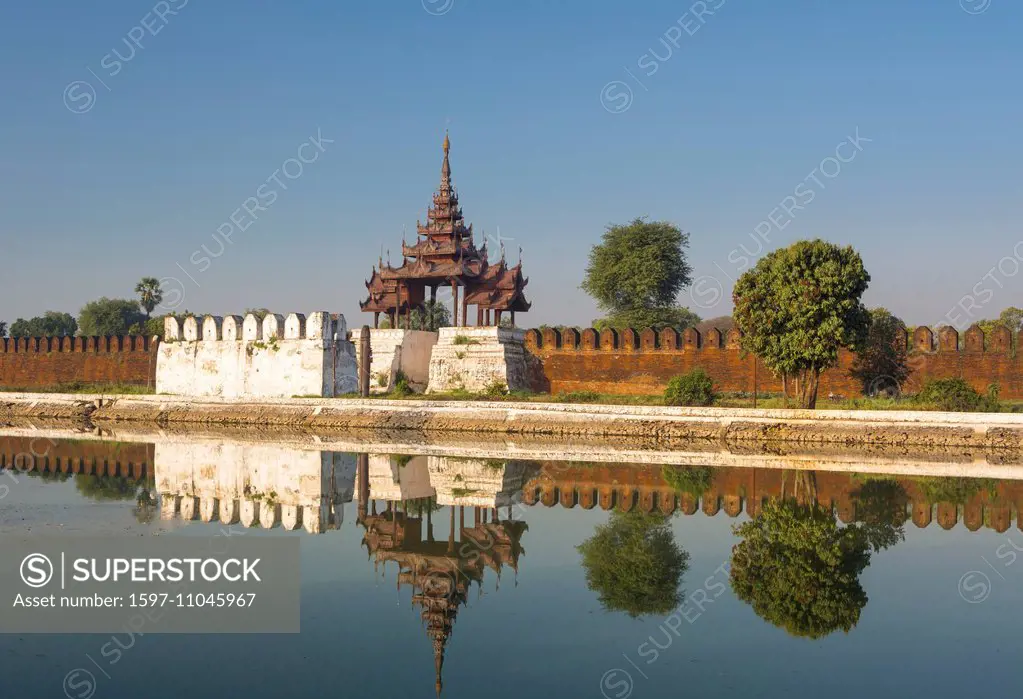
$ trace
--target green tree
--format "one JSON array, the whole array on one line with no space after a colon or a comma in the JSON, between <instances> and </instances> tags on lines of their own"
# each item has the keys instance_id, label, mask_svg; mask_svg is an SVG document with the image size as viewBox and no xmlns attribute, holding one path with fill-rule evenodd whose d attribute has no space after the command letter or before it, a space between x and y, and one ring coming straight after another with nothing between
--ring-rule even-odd
<instances>
[{"instance_id":1,"label":"green tree","mask_svg":"<svg viewBox=\"0 0 1023 699\"><path fill-rule=\"evenodd\" d=\"M0 321L0 338L7 338L7 321Z\"/></svg>"},{"instance_id":2,"label":"green tree","mask_svg":"<svg viewBox=\"0 0 1023 699\"><path fill-rule=\"evenodd\" d=\"M606 610L624 612L632 617L648 614L667 614L682 602L681 582L689 563L689 554L677 544L664 516L615 511L606 524L599 526L593 536L577 547L581 555L588 588L598 594L600 602Z\"/></svg>"},{"instance_id":3,"label":"green tree","mask_svg":"<svg viewBox=\"0 0 1023 699\"><path fill-rule=\"evenodd\" d=\"M868 599L858 577L870 562L870 547L861 529L856 525L840 528L831 512L815 503L801 504L793 500L775 500L767 503L758 517L733 528L742 541L733 547L730 580L733 591L739 599L749 604L759 616L793 635L816 639L840 629L847 632L855 626Z\"/></svg>"},{"instance_id":4,"label":"green tree","mask_svg":"<svg viewBox=\"0 0 1023 699\"><path fill-rule=\"evenodd\" d=\"M139 298L139 305L145 312L146 319L148 320L154 308L162 302L163 298L162 288L158 279L151 277L143 277L135 287L135 292Z\"/></svg>"},{"instance_id":5,"label":"green tree","mask_svg":"<svg viewBox=\"0 0 1023 699\"><path fill-rule=\"evenodd\" d=\"M411 315L410 329L415 330L421 330L434 332L438 330L442 327L447 327L451 325L451 314L446 305L438 301L428 301L421 307L414 310Z\"/></svg>"},{"instance_id":6,"label":"green tree","mask_svg":"<svg viewBox=\"0 0 1023 699\"><path fill-rule=\"evenodd\" d=\"M141 325L146 319L139 310L139 304L134 301L122 299L111 299L104 297L88 303L81 310L79 316L80 333L84 336L106 336L127 334L132 326L136 324Z\"/></svg>"},{"instance_id":7,"label":"green tree","mask_svg":"<svg viewBox=\"0 0 1023 699\"><path fill-rule=\"evenodd\" d=\"M690 237L671 222L653 221L638 218L626 225L611 225L604 232L601 243L592 247L581 288L593 297L606 317L593 322L598 329L613 328L673 327L680 330L695 324L700 319L689 310L676 304L679 292L691 283L691 270L686 254Z\"/></svg>"},{"instance_id":8,"label":"green tree","mask_svg":"<svg viewBox=\"0 0 1023 699\"><path fill-rule=\"evenodd\" d=\"M882 307L870 310L870 322L867 336L854 361L850 374L861 383L864 393L871 396L883 393L897 395L910 372L907 360L906 326L903 321Z\"/></svg>"},{"instance_id":9,"label":"green tree","mask_svg":"<svg viewBox=\"0 0 1023 699\"><path fill-rule=\"evenodd\" d=\"M776 374L799 378L800 405L805 408L816 408L820 373L836 363L840 346L858 349L867 336L870 315L860 300L870 280L860 256L850 247L842 247L820 240L798 242L789 247L771 252L738 279L733 292L734 318L743 335L741 341L742 349L760 358Z\"/></svg>"},{"instance_id":10,"label":"green tree","mask_svg":"<svg viewBox=\"0 0 1023 699\"><path fill-rule=\"evenodd\" d=\"M46 311L43 316L39 316L26 320L19 317L10 327L10 337L56 337L73 336L78 328L78 324L71 314L54 311Z\"/></svg>"}]
</instances>

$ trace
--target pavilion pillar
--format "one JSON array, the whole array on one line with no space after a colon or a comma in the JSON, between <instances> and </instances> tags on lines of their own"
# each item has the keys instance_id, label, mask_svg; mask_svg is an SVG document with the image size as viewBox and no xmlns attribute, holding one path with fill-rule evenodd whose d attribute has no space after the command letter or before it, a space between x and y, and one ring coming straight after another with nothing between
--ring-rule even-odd
<instances>
[{"instance_id":1,"label":"pavilion pillar","mask_svg":"<svg viewBox=\"0 0 1023 699\"><path fill-rule=\"evenodd\" d=\"M512 326L515 326L515 311L511 309L510 314L510 321Z\"/></svg>"},{"instance_id":2,"label":"pavilion pillar","mask_svg":"<svg viewBox=\"0 0 1023 699\"><path fill-rule=\"evenodd\" d=\"M464 531L465 525L465 520L464 505L459 507L459 529Z\"/></svg>"},{"instance_id":3,"label":"pavilion pillar","mask_svg":"<svg viewBox=\"0 0 1023 699\"><path fill-rule=\"evenodd\" d=\"M467 292L463 294L462 305L462 321L463 325L468 326L468 306L467 299L468 295Z\"/></svg>"},{"instance_id":4,"label":"pavilion pillar","mask_svg":"<svg viewBox=\"0 0 1023 699\"><path fill-rule=\"evenodd\" d=\"M495 313L495 325L499 326L501 322L501 318L502 312L501 310L496 310Z\"/></svg>"},{"instance_id":5,"label":"pavilion pillar","mask_svg":"<svg viewBox=\"0 0 1023 699\"><path fill-rule=\"evenodd\" d=\"M378 311L374 312L374 328L377 329L379 328L379 317L380 313L381 312Z\"/></svg>"},{"instance_id":6,"label":"pavilion pillar","mask_svg":"<svg viewBox=\"0 0 1023 699\"><path fill-rule=\"evenodd\" d=\"M450 505L450 522L448 544L448 553L453 553L455 549L454 545L455 541L455 507Z\"/></svg>"},{"instance_id":7,"label":"pavilion pillar","mask_svg":"<svg viewBox=\"0 0 1023 699\"><path fill-rule=\"evenodd\" d=\"M437 286L432 284L431 289L431 298L430 296L431 305L435 303L436 301Z\"/></svg>"},{"instance_id":8,"label":"pavilion pillar","mask_svg":"<svg viewBox=\"0 0 1023 699\"><path fill-rule=\"evenodd\" d=\"M484 310L481 306L477 306L477 326L484 326Z\"/></svg>"},{"instance_id":9,"label":"pavilion pillar","mask_svg":"<svg viewBox=\"0 0 1023 699\"><path fill-rule=\"evenodd\" d=\"M489 326L491 325L491 309L487 308L489 309L486 309L486 325Z\"/></svg>"},{"instance_id":10,"label":"pavilion pillar","mask_svg":"<svg viewBox=\"0 0 1023 699\"><path fill-rule=\"evenodd\" d=\"M452 280L451 284L452 286L453 306L452 310L453 316L453 325L456 327L460 327L459 323L458 314L459 307L458 306L458 286L456 280Z\"/></svg>"}]
</instances>

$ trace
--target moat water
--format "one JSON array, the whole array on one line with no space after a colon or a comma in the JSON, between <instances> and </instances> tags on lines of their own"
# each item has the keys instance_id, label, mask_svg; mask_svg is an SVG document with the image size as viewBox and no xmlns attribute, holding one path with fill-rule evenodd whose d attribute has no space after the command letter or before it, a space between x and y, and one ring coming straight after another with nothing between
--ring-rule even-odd
<instances>
[{"instance_id":1,"label":"moat water","mask_svg":"<svg viewBox=\"0 0 1023 699\"><path fill-rule=\"evenodd\" d=\"M301 633L269 635L0 635L0 697L192 698L366 696L397 697L635 697L699 696L790 697L825 692L831 697L960 697L1013 692L1021 685L1023 540L1017 513L1023 505L1023 470L1000 457L955 456L899 461L858 465L838 454L816 460L828 468L809 469L772 454L708 455L705 467L686 457L687 466L619 462L593 447L588 461L522 458L522 444L474 457L438 443L398 453L373 444L342 450L317 450L315 442L192 435L115 440L20 431L0 432L0 533L4 535L216 536L295 537L301 542ZM85 669L91 682L64 683L70 673ZM113 641L120 653L101 653Z\"/></svg>"}]
</instances>

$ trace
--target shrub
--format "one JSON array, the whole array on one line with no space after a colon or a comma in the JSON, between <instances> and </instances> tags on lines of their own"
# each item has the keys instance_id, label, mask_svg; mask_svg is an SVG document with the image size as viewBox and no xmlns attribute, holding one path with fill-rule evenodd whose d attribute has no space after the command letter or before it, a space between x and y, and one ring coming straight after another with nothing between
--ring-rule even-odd
<instances>
[{"instance_id":1,"label":"shrub","mask_svg":"<svg viewBox=\"0 0 1023 699\"><path fill-rule=\"evenodd\" d=\"M944 411L959 412L985 412L998 410L997 389L989 391L989 396L982 395L960 378L930 380L916 396L917 401Z\"/></svg>"},{"instance_id":2,"label":"shrub","mask_svg":"<svg viewBox=\"0 0 1023 699\"><path fill-rule=\"evenodd\" d=\"M487 385L484 389L483 394L488 397L501 397L508 394L508 389L507 384L499 380L494 380Z\"/></svg>"},{"instance_id":3,"label":"shrub","mask_svg":"<svg viewBox=\"0 0 1023 699\"><path fill-rule=\"evenodd\" d=\"M413 390L406 375L400 370L398 370L395 379L395 384L392 394L398 396L406 396L412 394Z\"/></svg>"},{"instance_id":4,"label":"shrub","mask_svg":"<svg viewBox=\"0 0 1023 699\"><path fill-rule=\"evenodd\" d=\"M664 395L665 404L671 406L707 406L713 402L714 396L712 380L702 369L697 368L685 374L673 377L669 382Z\"/></svg>"}]
</instances>

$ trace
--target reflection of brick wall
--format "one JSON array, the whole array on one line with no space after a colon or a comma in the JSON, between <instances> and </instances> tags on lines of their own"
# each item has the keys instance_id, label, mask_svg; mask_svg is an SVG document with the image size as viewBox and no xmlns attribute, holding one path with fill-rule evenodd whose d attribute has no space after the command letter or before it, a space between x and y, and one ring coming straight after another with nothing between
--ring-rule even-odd
<instances>
[{"instance_id":1,"label":"reflection of brick wall","mask_svg":"<svg viewBox=\"0 0 1023 699\"><path fill-rule=\"evenodd\" d=\"M86 440L56 440L40 437L0 437L0 469L36 470L40 471L82 473L93 475L105 475L136 478L151 477L153 472L154 445L145 443L129 443Z\"/></svg>"},{"instance_id":2,"label":"reflection of brick wall","mask_svg":"<svg viewBox=\"0 0 1023 699\"><path fill-rule=\"evenodd\" d=\"M140 336L118 337L81 337L0 339L0 386L33 388L71 382L132 384L146 386L155 385L156 353L157 342Z\"/></svg>"},{"instance_id":3,"label":"reflection of brick wall","mask_svg":"<svg viewBox=\"0 0 1023 699\"><path fill-rule=\"evenodd\" d=\"M585 390L621 394L652 394L662 392L670 378L700 366L711 376L717 390L727 392L752 392L754 384L753 357L743 358L738 348L738 332L734 330L724 336L714 329L702 335L693 328L680 334L672 330L615 331L545 329L527 331L525 339L532 390L555 393ZM1009 331L1001 327L988 338L986 351L982 330L973 327L965 333L960 351L958 334L953 328L943 328L937 339L928 328L917 328L912 339L909 361L912 371L904 390L910 393L917 391L927 379L962 377L983 393L991 383L998 382L1002 398L1023 398L1023 361L1013 350ZM833 393L846 397L860 395L862 386L849 373L855 356L849 352L841 350L838 365L821 376L820 397ZM764 393L781 393L781 380L760 363L757 369L757 390Z\"/></svg>"},{"instance_id":4,"label":"reflection of brick wall","mask_svg":"<svg viewBox=\"0 0 1023 699\"><path fill-rule=\"evenodd\" d=\"M744 511L749 516L757 516L766 501L780 497L784 483L786 496L792 496L797 472L762 468L714 468L711 489L699 497L676 492L663 480L661 468L621 464L576 464L549 462L543 464L540 472L523 487L523 501L527 505L572 507L633 510L671 514L677 510L690 516L700 512L707 516L716 516L723 511L727 517L737 517ZM906 494L908 518L918 527L926 527L934 522L946 530L960 522L972 532L984 527L1000 532L1008 531L1015 513L1023 512L1023 481L996 481L993 494L983 487L962 506L951 503L928 503L919 483L911 478L895 478ZM842 522L849 523L859 520L855 494L865 483L850 473L817 471L813 473L818 503L833 510ZM1017 515L1017 526L1023 531L1023 518Z\"/></svg>"}]
</instances>

